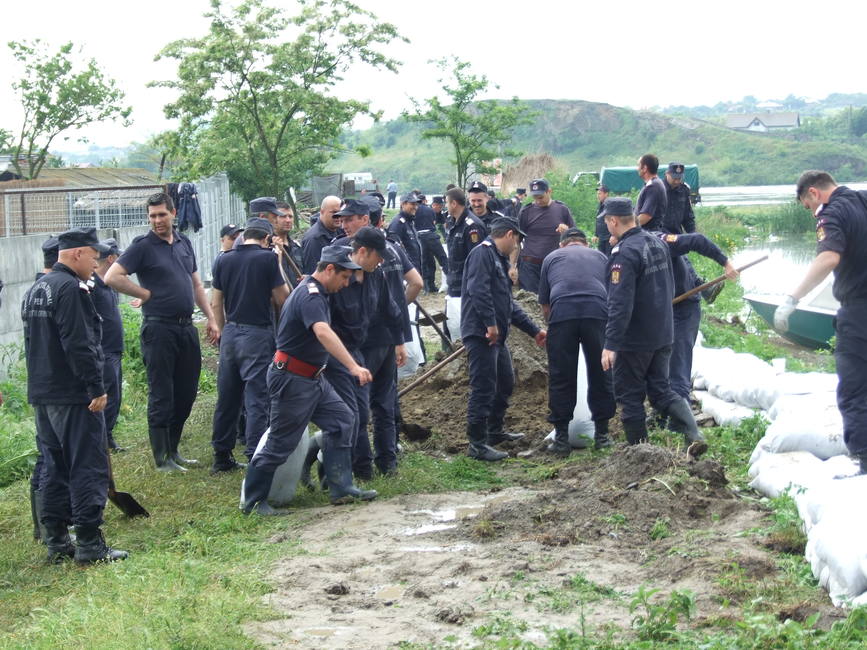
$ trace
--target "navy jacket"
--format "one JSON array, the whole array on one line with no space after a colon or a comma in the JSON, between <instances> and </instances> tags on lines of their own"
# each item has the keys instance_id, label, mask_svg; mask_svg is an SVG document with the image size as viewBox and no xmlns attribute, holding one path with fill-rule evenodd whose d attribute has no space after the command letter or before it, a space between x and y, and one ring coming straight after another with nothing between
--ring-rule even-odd
<instances>
[{"instance_id":1,"label":"navy jacket","mask_svg":"<svg viewBox=\"0 0 867 650\"><path fill-rule=\"evenodd\" d=\"M657 231L652 233L667 245L672 259L672 266L674 278L674 292L676 297L696 287L697 277L693 268L684 257L688 252L696 252L715 261L723 267L729 260L719 247L706 237L700 233L676 234L668 234ZM695 294L680 303L696 302L700 301L700 294Z\"/></svg>"},{"instance_id":2,"label":"navy jacket","mask_svg":"<svg viewBox=\"0 0 867 650\"><path fill-rule=\"evenodd\" d=\"M463 339L471 336L484 337L488 327L496 325L499 331L499 343L505 343L511 323L532 337L541 330L513 299L511 294L512 282L508 275L509 260L499 253L492 239L488 237L478 246L473 249L467 258L463 276L461 310L461 335Z\"/></svg>"},{"instance_id":3,"label":"navy jacket","mask_svg":"<svg viewBox=\"0 0 867 650\"><path fill-rule=\"evenodd\" d=\"M388 239L402 246L415 268L421 269L421 248L418 238L413 216L400 212L389 224L387 230L387 235Z\"/></svg>"},{"instance_id":4,"label":"navy jacket","mask_svg":"<svg viewBox=\"0 0 867 650\"><path fill-rule=\"evenodd\" d=\"M320 259L322 249L330 244L337 237L342 233L338 230L331 231L327 229L319 219L306 232L303 237L301 242L302 250L302 262L301 271L306 275L313 274Z\"/></svg>"},{"instance_id":5,"label":"navy jacket","mask_svg":"<svg viewBox=\"0 0 867 650\"><path fill-rule=\"evenodd\" d=\"M62 263L57 263L50 272L38 280L28 292L22 311L25 328L25 352L28 374L28 402L35 405L50 404L58 405L87 404L106 393L102 371L104 358L101 346L101 320L94 306L88 284L80 280L74 272Z\"/></svg>"},{"instance_id":6,"label":"navy jacket","mask_svg":"<svg viewBox=\"0 0 867 650\"><path fill-rule=\"evenodd\" d=\"M840 254L840 261L834 272L835 278L833 288L834 297L843 305L867 301L867 196L862 192L857 192L845 186L839 186L832 193L828 203L823 205L819 211L816 230L817 240L817 254L826 251L833 251Z\"/></svg>"},{"instance_id":7,"label":"navy jacket","mask_svg":"<svg viewBox=\"0 0 867 650\"><path fill-rule=\"evenodd\" d=\"M449 262L448 285L448 295L454 297L461 296L465 262L470 251L487 237L487 228L477 217L465 209L463 214L450 223L447 236L447 245Z\"/></svg>"},{"instance_id":8,"label":"navy jacket","mask_svg":"<svg viewBox=\"0 0 867 650\"><path fill-rule=\"evenodd\" d=\"M190 227L196 232L202 228L201 210L198 199L196 186L192 183L181 183L178 188L178 204L177 209L178 229L182 231Z\"/></svg>"},{"instance_id":9,"label":"navy jacket","mask_svg":"<svg viewBox=\"0 0 867 650\"><path fill-rule=\"evenodd\" d=\"M676 234L683 233L694 233L696 229L694 212L690 198L690 187L684 183L675 188L669 185L667 179L662 179L666 190L667 202L666 212L663 221L663 229L668 232Z\"/></svg>"},{"instance_id":10,"label":"navy jacket","mask_svg":"<svg viewBox=\"0 0 867 650\"><path fill-rule=\"evenodd\" d=\"M636 226L623 234L621 239L612 249L609 265L608 292L608 318L605 340L605 349L617 351L657 350L673 343L673 315L674 281L670 257L667 246L651 232Z\"/></svg>"}]
</instances>

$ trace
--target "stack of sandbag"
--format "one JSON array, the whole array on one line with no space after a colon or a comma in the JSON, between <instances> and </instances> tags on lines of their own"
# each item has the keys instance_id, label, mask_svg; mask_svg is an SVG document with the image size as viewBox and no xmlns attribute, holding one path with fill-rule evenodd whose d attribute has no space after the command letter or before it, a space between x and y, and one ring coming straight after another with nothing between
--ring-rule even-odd
<instances>
[{"instance_id":1,"label":"stack of sandbag","mask_svg":"<svg viewBox=\"0 0 867 650\"><path fill-rule=\"evenodd\" d=\"M705 390L713 396L725 401L733 402L745 407L766 409L771 406L776 396L776 372L772 365L751 354L734 352L727 348L708 348L696 346L694 350L692 375L694 387L699 390Z\"/></svg>"},{"instance_id":2,"label":"stack of sandbag","mask_svg":"<svg viewBox=\"0 0 867 650\"><path fill-rule=\"evenodd\" d=\"M310 442L308 429L305 428L298 445L283 464L279 466L275 472L268 498L270 504L280 506L288 504L295 495ZM270 426L260 439L253 457L254 458L261 453L270 434ZM244 484L242 479L239 507L243 508L244 502Z\"/></svg>"},{"instance_id":3,"label":"stack of sandbag","mask_svg":"<svg viewBox=\"0 0 867 650\"><path fill-rule=\"evenodd\" d=\"M836 456L823 461L808 451L791 451L779 453L764 453L758 454L755 461L750 464L748 474L751 479L750 487L767 497L775 498L787 492L794 497L814 488L843 477L854 476L858 471L858 464L846 455Z\"/></svg>"},{"instance_id":4,"label":"stack of sandbag","mask_svg":"<svg viewBox=\"0 0 867 650\"><path fill-rule=\"evenodd\" d=\"M754 409L743 406L734 402L726 401L712 395L708 391L700 390L695 390L694 394L696 398L700 403L702 412L710 415L718 426L738 426L743 419L751 417L754 413Z\"/></svg>"}]
</instances>

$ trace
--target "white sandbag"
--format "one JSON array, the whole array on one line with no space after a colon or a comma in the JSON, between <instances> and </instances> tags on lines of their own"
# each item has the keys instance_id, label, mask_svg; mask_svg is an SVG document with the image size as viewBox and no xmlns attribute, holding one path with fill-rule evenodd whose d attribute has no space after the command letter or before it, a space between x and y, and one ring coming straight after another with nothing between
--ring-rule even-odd
<instances>
[{"instance_id":1,"label":"white sandbag","mask_svg":"<svg viewBox=\"0 0 867 650\"><path fill-rule=\"evenodd\" d=\"M797 451L808 451L819 458L824 459L848 453L844 441L842 419L835 406L820 410L810 410L778 413L776 419L769 425L763 438L759 441L758 446L767 451L774 453Z\"/></svg>"},{"instance_id":2,"label":"white sandbag","mask_svg":"<svg viewBox=\"0 0 867 650\"><path fill-rule=\"evenodd\" d=\"M568 428L570 445L576 449L584 449L592 445L595 438L595 428L587 401L588 383L586 373L586 366L583 351L580 352L577 370L576 404L573 411L573 416ZM546 436L546 440L553 440L556 432L553 430Z\"/></svg>"},{"instance_id":3,"label":"white sandbag","mask_svg":"<svg viewBox=\"0 0 867 650\"><path fill-rule=\"evenodd\" d=\"M822 373L818 372L800 373L795 373L787 372L778 376L778 387L781 394L793 395L800 394L800 395L822 393L835 393L838 385L838 378L836 373Z\"/></svg>"},{"instance_id":4,"label":"white sandbag","mask_svg":"<svg viewBox=\"0 0 867 650\"><path fill-rule=\"evenodd\" d=\"M446 296L445 301L446 324L450 338L454 341L461 339L461 331L460 327L461 321L461 297Z\"/></svg>"},{"instance_id":5,"label":"white sandbag","mask_svg":"<svg viewBox=\"0 0 867 650\"><path fill-rule=\"evenodd\" d=\"M817 480L823 463L811 454L800 452L794 453L765 454L749 468L749 475L754 477L749 484L751 488L767 497L775 498L788 491L805 488Z\"/></svg>"},{"instance_id":6,"label":"white sandbag","mask_svg":"<svg viewBox=\"0 0 867 650\"><path fill-rule=\"evenodd\" d=\"M864 507L858 505L867 503L867 475L858 475L859 468L857 462L845 455L823 462L819 472L823 474L823 480L813 482L805 493L796 498L800 515L808 530L818 523L827 515L833 515L838 509L852 513Z\"/></svg>"},{"instance_id":7,"label":"white sandbag","mask_svg":"<svg viewBox=\"0 0 867 650\"><path fill-rule=\"evenodd\" d=\"M309 446L309 430L305 428L298 445L286 461L277 468L274 475L268 497L268 501L273 504L279 506L289 503L295 495L303 466ZM262 451L270 433L270 427L262 436L257 446L253 458ZM244 484L242 479L239 508L243 506L245 500L244 489Z\"/></svg>"},{"instance_id":8,"label":"white sandbag","mask_svg":"<svg viewBox=\"0 0 867 650\"><path fill-rule=\"evenodd\" d=\"M818 392L817 393L797 394L781 393L767 411L767 417L772 421L783 415L804 412L808 413L836 408L836 392Z\"/></svg>"},{"instance_id":9,"label":"white sandbag","mask_svg":"<svg viewBox=\"0 0 867 650\"><path fill-rule=\"evenodd\" d=\"M708 390L714 396L725 401L734 402L749 408L769 408L776 396L776 372L771 365L752 355L744 353L735 353L727 348L694 348L693 370L694 386Z\"/></svg>"},{"instance_id":10,"label":"white sandbag","mask_svg":"<svg viewBox=\"0 0 867 650\"><path fill-rule=\"evenodd\" d=\"M722 400L712 395L706 391L694 390L695 398L700 402L702 412L706 413L712 417L718 426L738 426L743 419L753 416L754 410L735 403Z\"/></svg>"},{"instance_id":11,"label":"white sandbag","mask_svg":"<svg viewBox=\"0 0 867 650\"><path fill-rule=\"evenodd\" d=\"M837 607L846 600L858 597L867 590L867 575L861 568L867 558L867 546L863 543L867 534L867 520L854 516L852 512L845 512L838 510L836 516L826 516L809 531L808 536L815 539L815 553L827 566L830 572L828 587L831 598Z\"/></svg>"},{"instance_id":12,"label":"white sandbag","mask_svg":"<svg viewBox=\"0 0 867 650\"><path fill-rule=\"evenodd\" d=\"M412 341L404 343L407 355L406 363L402 367L398 368L398 380L412 375L416 373L420 365L425 362L424 352L422 346L418 322L418 307L414 304L410 304L408 307L412 333Z\"/></svg>"}]
</instances>

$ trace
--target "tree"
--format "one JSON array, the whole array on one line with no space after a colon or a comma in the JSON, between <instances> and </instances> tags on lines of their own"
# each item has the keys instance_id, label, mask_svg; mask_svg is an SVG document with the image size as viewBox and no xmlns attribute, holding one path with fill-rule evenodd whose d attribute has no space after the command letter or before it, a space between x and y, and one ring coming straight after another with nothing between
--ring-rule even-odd
<instances>
[{"instance_id":1,"label":"tree","mask_svg":"<svg viewBox=\"0 0 867 650\"><path fill-rule=\"evenodd\" d=\"M433 61L441 71L446 72L450 69L454 79L451 86L442 78L438 80L449 102L443 103L435 96L420 103L414 100L415 114L404 113L404 117L411 122L418 122L428 126L422 132L422 138L435 138L448 140L453 146L456 184L464 188L471 173L494 173L498 171L489 164L497 157L518 157L520 152L508 150L499 150L511 140L513 127L531 123L534 114L514 96L509 102L491 100L477 101L477 97L488 89L490 83L486 76L476 76L469 71L470 63L452 57Z\"/></svg>"},{"instance_id":2,"label":"tree","mask_svg":"<svg viewBox=\"0 0 867 650\"><path fill-rule=\"evenodd\" d=\"M211 0L210 31L201 38L178 40L167 45L157 57L178 60L178 78L151 84L177 90L177 99L165 107L166 116L180 120L172 150L184 160L175 174L196 177L226 170L234 188L247 198L263 194L282 196L288 186L299 185L319 169L340 150L338 139L345 126L360 114L371 114L368 101L336 97L329 92L356 61L395 72L399 63L379 52L376 46L400 37L395 26L380 20L346 0L300 0L298 14L288 17L283 10L266 6L262 0L246 0L228 13L224 13L220 0Z\"/></svg>"},{"instance_id":3,"label":"tree","mask_svg":"<svg viewBox=\"0 0 867 650\"><path fill-rule=\"evenodd\" d=\"M12 86L18 92L23 113L22 127L11 144L12 164L17 174L26 179L36 179L49 158L49 147L58 136L91 124L122 119L125 126L129 124L130 107L121 107L124 95L114 80L106 77L93 58L81 67L75 66L72 60L73 43L69 42L61 46L55 54L49 54L38 39L32 42L9 42L13 57L24 65L24 76Z\"/></svg>"}]
</instances>

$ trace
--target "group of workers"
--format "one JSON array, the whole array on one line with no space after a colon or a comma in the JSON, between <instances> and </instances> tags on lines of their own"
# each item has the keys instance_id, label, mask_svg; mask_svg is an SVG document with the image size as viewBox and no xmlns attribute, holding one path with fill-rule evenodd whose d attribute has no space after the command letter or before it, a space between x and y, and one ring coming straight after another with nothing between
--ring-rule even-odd
<instances>
[{"instance_id":1,"label":"group of workers","mask_svg":"<svg viewBox=\"0 0 867 650\"><path fill-rule=\"evenodd\" d=\"M107 546L100 531L109 482L108 448L119 448L112 435L120 399L120 358L123 336L115 291L131 296L142 311L141 342L148 383L148 432L155 465L159 471L182 472L198 462L180 455L179 444L195 398L201 366L200 334L191 319L196 305L204 316L206 337L220 348L217 404L213 419L213 474L246 468L241 509L245 514L284 515L267 502L275 471L296 449L310 421L318 426L324 483L334 504L376 498L376 491L358 488L353 482L396 472L399 413L396 369L404 364L412 331L408 308L422 290L436 291L434 263L440 263L454 317L449 319L451 337L462 339L468 358L470 389L467 413L468 456L492 462L508 456L496 446L524 437L504 427L515 380L507 340L511 324L547 348L549 367L549 419L556 431L547 451L564 457L571 452L568 427L575 406L579 350L584 354L596 449L612 445L607 428L618 404L628 444L648 441L645 396L656 411L657 423L683 435L687 451L695 458L708 449L689 406L691 353L698 334L699 295L672 302L701 283L685 255L693 250L718 262L731 280L738 274L721 250L696 230L681 163L670 163L663 182L658 176L658 158L648 153L639 159L638 170L645 183L635 204L600 187L596 237L588 239L543 178L529 183L532 203L522 204L523 189L507 202L492 202L485 185L476 181L465 191L452 185L428 207L420 191L401 196L398 213L385 228L382 202L372 195L354 199L325 198L300 243L291 238L295 217L289 205L266 196L251 201L247 223L223 227L208 300L190 240L175 229L172 197L160 192L147 199L148 231L122 251L113 240L99 241L93 228L70 230L44 244L45 267L23 302L29 398L36 410L38 462L30 488L36 534L47 545L50 562L72 557L81 564L125 558L127 553ZM782 330L798 299L834 268L842 308L838 322L838 371L847 442L865 465L866 381L859 343L865 258L849 251L867 226L865 204L823 172L807 172L798 184L798 198L819 215L819 257L805 280L776 313ZM538 294L547 328L533 322L512 297L514 285ZM247 465L232 454L240 436ZM447 256L437 229L445 225Z\"/></svg>"}]
</instances>

